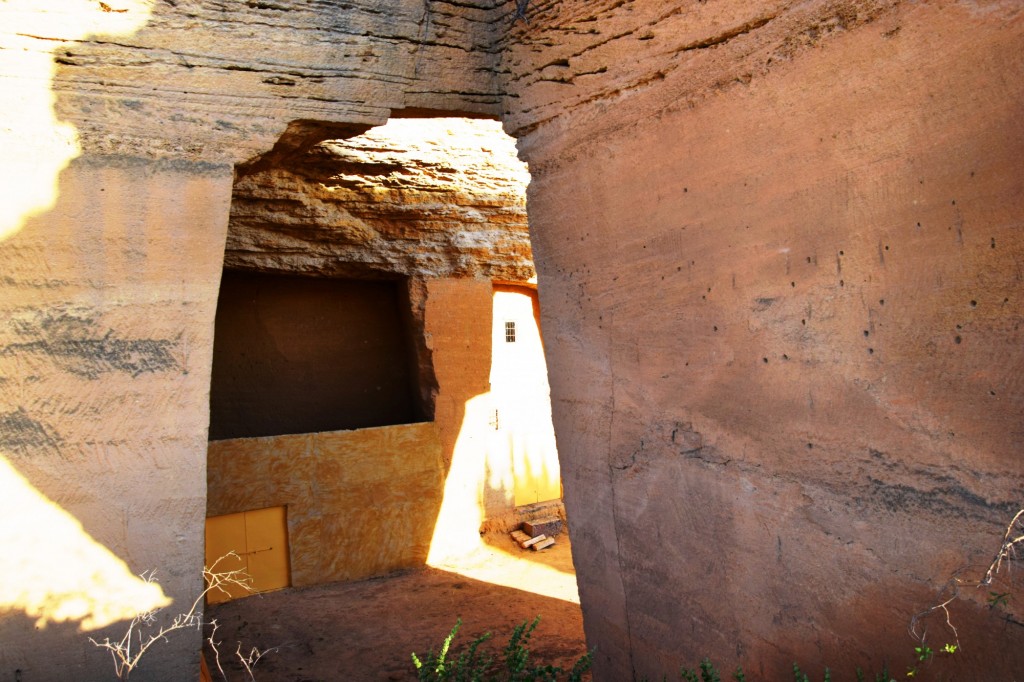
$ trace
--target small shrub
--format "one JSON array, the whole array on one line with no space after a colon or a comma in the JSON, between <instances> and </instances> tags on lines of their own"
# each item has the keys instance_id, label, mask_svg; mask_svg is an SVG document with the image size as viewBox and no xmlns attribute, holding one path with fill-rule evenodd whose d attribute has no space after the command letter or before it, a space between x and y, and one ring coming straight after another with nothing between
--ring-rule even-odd
<instances>
[{"instance_id":1,"label":"small shrub","mask_svg":"<svg viewBox=\"0 0 1024 682\"><path fill-rule=\"evenodd\" d=\"M532 665L530 659L529 642L540 620L539 615L532 623L524 622L515 627L506 646L503 650L501 664L496 664L492 655L480 652L481 645L490 638L491 634L487 633L477 638L452 661L448 659L451 646L461 625L461 618L445 639L439 653L430 652L421 656L413 653L412 660L417 672L417 679L423 682L556 682L564 672L566 682L579 682L591 666L591 655L587 653L580 657L568 672L554 665Z\"/></svg>"},{"instance_id":2,"label":"small shrub","mask_svg":"<svg viewBox=\"0 0 1024 682\"><path fill-rule=\"evenodd\" d=\"M696 670L683 667L680 671L680 676L686 682L722 682L717 670L709 658L705 657L698 666L699 676ZM742 669L738 667L737 674L740 677L733 676L741 682L746 679L743 676Z\"/></svg>"}]
</instances>

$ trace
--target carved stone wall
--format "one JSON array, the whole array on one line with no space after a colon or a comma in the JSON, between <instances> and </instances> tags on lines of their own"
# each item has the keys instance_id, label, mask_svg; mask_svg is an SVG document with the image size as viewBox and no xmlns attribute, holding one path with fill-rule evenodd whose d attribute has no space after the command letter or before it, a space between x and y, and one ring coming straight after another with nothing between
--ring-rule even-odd
<instances>
[{"instance_id":1,"label":"carved stone wall","mask_svg":"<svg viewBox=\"0 0 1024 682\"><path fill-rule=\"evenodd\" d=\"M801 2L530 0L524 21L512 22L513 3L369 2L48 2L0 2L0 72L5 100L0 175L7 187L1 225L0 446L6 462L135 573L156 567L175 612L198 592L204 498L207 400L214 305L225 240L234 163L255 174L327 138L355 135L395 113L436 109L502 116L533 176L529 204L562 470L588 638L598 649L596 679L656 678L706 654L772 680L795 658L815 665L902 664L913 643L905 633L910 614L937 601L939 589L958 567L986 562L1021 488L1021 311L1024 16L1018 3L992 1L805 0ZM70 622L37 632L33 618L8 605L0 627L0 670L23 670L23 679L100 678L110 663ZM956 610L963 646L953 665L1007 679L1021 667L1021 629L986 608L980 593ZM200 636L190 631L159 647L139 679L194 679Z\"/></svg>"},{"instance_id":2,"label":"carved stone wall","mask_svg":"<svg viewBox=\"0 0 1024 682\"><path fill-rule=\"evenodd\" d=\"M525 188L530 178L525 164L516 158L515 140L503 134L498 121L457 118L400 118L352 138L327 141L270 167L246 170L235 185L224 267L241 270L356 278L406 277L416 280L446 277L471 277L523 282L535 277L526 212Z\"/></svg>"},{"instance_id":3,"label":"carved stone wall","mask_svg":"<svg viewBox=\"0 0 1024 682\"><path fill-rule=\"evenodd\" d=\"M74 543L57 541L56 529L28 509L4 516L0 530L27 525L33 528L34 542L6 547L0 570L4 584L22 587L4 591L4 614L0 619L0 669L6 677L21 669L24 679L105 679L113 676L110 655L90 644L87 637L120 639L128 624L122 620L99 631L78 628L129 590L130 580L109 583L98 563L78 551L83 545L113 556L128 577L153 571L164 594L172 600L165 613L186 613L201 588L209 379L214 315L231 188L231 167L183 161L156 162L94 156L77 160L61 174L60 195L54 208L0 243L4 274L0 281L0 456L26 480L2 480L4 499L31 490L46 508L68 514L78 526ZM200 641L198 632L180 631L147 654L137 674L141 679L195 679ZM23 567L41 559L49 571L27 571ZM146 608L146 603L127 601L126 608Z\"/></svg>"},{"instance_id":4,"label":"carved stone wall","mask_svg":"<svg viewBox=\"0 0 1024 682\"><path fill-rule=\"evenodd\" d=\"M517 23L502 63L509 109L505 119L532 171L529 202L558 441L588 643L597 647L595 680L658 679L709 654L727 670L740 663L758 679L782 679L795 659L819 677L823 664L850 676L855 666L905 670L916 642L906 633L911 615L937 603L950 575L978 578L1022 499L1021 287L1024 137L1019 133L1024 107L1024 15L1017 4L858 2L561 2L531 2L530 24ZM1010 679L1020 667L1020 629L986 607L986 590L973 590L953 611L963 648L954 658L935 663L948 673ZM939 614L928 623L928 643L939 647L953 636Z\"/></svg>"},{"instance_id":5,"label":"carved stone wall","mask_svg":"<svg viewBox=\"0 0 1024 682\"><path fill-rule=\"evenodd\" d=\"M498 54L492 36L503 12L493 0L456 4L403 0L398 2L329 0L312 4L295 0L264 2L215 2L204 0L146 3L128 0L118 8L149 9L142 28L118 39L98 37L63 43L53 51L56 67L52 82L58 116L77 127L87 152L155 156L183 156L240 160L268 151L291 122L298 139L333 122L345 127L383 124L394 110L443 109L496 116L502 100L493 73ZM83 1L80 5L91 12L100 8Z\"/></svg>"},{"instance_id":6,"label":"carved stone wall","mask_svg":"<svg viewBox=\"0 0 1024 682\"><path fill-rule=\"evenodd\" d=\"M5 154L0 161L0 270L0 454L22 477L3 484L31 489L81 528L82 543L108 554L128 576L155 569L163 591L172 600L162 618L187 610L201 588L209 381L214 313L227 230L234 165L272 151L261 162L298 153L324 138L351 135L386 121L392 112L439 109L494 115L500 111L492 20L506 11L490 3L356 2L218 2L202 0L98 2L13 0L0 5L0 82L4 104L0 132ZM109 655L88 643L88 636L120 638L126 622L86 633L76 627L90 619L79 609L57 610L67 590L64 576L28 581L22 568L47 548L21 545L2 566L6 583L26 588L2 593L0 676L20 670L23 679L103 679L112 673ZM188 680L197 678L200 633L179 631L148 653L132 679ZM59 546L48 563L91 575L92 568ZM0 525L5 537L26 519L8 517ZM50 625L36 629L40 608Z\"/></svg>"}]
</instances>

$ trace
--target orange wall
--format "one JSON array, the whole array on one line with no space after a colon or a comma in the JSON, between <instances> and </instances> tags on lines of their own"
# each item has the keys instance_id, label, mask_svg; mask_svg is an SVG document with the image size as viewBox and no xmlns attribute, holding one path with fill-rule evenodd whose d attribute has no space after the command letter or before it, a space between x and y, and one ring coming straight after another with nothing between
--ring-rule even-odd
<instances>
[{"instance_id":1,"label":"orange wall","mask_svg":"<svg viewBox=\"0 0 1024 682\"><path fill-rule=\"evenodd\" d=\"M466 401L489 390L489 376L491 356L491 324L490 320L492 283L485 279L438 279L427 281L427 299L425 313L425 327L439 389L435 405L435 419L441 436L446 466L450 466L452 453L463 421Z\"/></svg>"},{"instance_id":2,"label":"orange wall","mask_svg":"<svg viewBox=\"0 0 1024 682\"><path fill-rule=\"evenodd\" d=\"M490 404L493 285L489 279L432 279L425 282L424 333L438 384L434 422L343 431L212 441L208 451L208 517L279 505L287 506L292 586L302 586L338 580L352 580L425 564L432 537L443 537L447 551L463 551L479 540L478 530L484 519L510 513L514 498L505 491L488 488L487 476L496 471L489 457L490 438L486 410L467 411L467 405ZM438 519L444 494L460 510L456 523ZM471 472L451 470L457 441ZM458 478L445 487L450 472Z\"/></svg>"},{"instance_id":3,"label":"orange wall","mask_svg":"<svg viewBox=\"0 0 1024 682\"><path fill-rule=\"evenodd\" d=\"M443 477L439 433L432 422L344 431L218 441L210 442L208 461L208 516L283 505L287 511L292 586L305 586L340 580L352 580L424 564L440 502Z\"/></svg>"},{"instance_id":4,"label":"orange wall","mask_svg":"<svg viewBox=\"0 0 1024 682\"><path fill-rule=\"evenodd\" d=\"M426 564L429 550L432 558L462 553L476 546L484 519L507 516L515 509L509 449L496 447L496 432L489 418L496 406L491 391L493 283L486 279L426 279L423 332L438 384L434 422L344 431L212 441L209 450L208 517L280 505L287 506L292 586L302 586L338 580L352 580ZM431 549L432 538L439 544Z\"/></svg>"}]
</instances>

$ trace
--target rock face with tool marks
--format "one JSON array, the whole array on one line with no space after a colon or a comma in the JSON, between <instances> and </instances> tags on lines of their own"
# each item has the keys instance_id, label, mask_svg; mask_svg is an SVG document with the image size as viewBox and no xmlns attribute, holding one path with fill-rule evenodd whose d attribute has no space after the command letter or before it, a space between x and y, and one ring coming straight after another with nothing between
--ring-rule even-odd
<instances>
[{"instance_id":1,"label":"rock face with tool marks","mask_svg":"<svg viewBox=\"0 0 1024 682\"><path fill-rule=\"evenodd\" d=\"M329 0L313 3L296 0L229 2L124 0L107 6L79 0L75 22L87 26L93 14L98 28L117 19L140 16L141 28L116 38L93 33L79 40L39 46L53 51L56 68L52 83L58 117L77 127L87 152L201 160L242 160L269 150L290 123L292 136L303 140L309 122L334 123L341 130L384 123L394 111L453 110L494 116L500 112L501 97L493 73L499 55L494 40L503 11L492 2L454 4L419 0ZM33 27L42 39L55 38L52 20ZM32 12L46 11L48 3L35 3Z\"/></svg>"},{"instance_id":2,"label":"rock face with tool marks","mask_svg":"<svg viewBox=\"0 0 1024 682\"><path fill-rule=\"evenodd\" d=\"M740 664L760 679L783 679L795 659L819 677L824 664L842 672L914 665L910 618L938 602L946 581L965 565L981 566L958 576L979 579L1020 500L1022 476L1021 289L1024 136L1019 135L1024 89L1024 13L1016 3L786 2L633 2L531 1L526 22L515 23L501 64L509 105L505 119L531 169L530 208L556 429L585 623L598 680L659 679L710 654L726 672ZM1021 667L1021 630L985 605L985 589L970 591L954 610L962 651L934 663L956 675L1011 679ZM919 627L935 649L954 637L939 611Z\"/></svg>"},{"instance_id":3,"label":"rock face with tool marks","mask_svg":"<svg viewBox=\"0 0 1024 682\"><path fill-rule=\"evenodd\" d=\"M212 332L237 164L251 160L269 167L324 140L357 135L395 115L441 110L497 116L501 100L492 71L497 58L493 4L354 1L211 2L204 0L15 1L0 3L0 80L6 100L0 123L0 175L6 189L0 196L0 453L21 477L2 481L61 509L79 526L83 546L100 548L130 576L154 569L173 604L160 615L167 621L192 603L201 589ZM111 675L109 655L89 644L87 636L121 638L123 626L82 634L73 612L50 613L50 620L69 619L41 630L20 586L32 575L31 595L63 594L65 582L20 570L44 550L24 546L6 551L5 568L17 577L0 581L18 588L0 603L1 668L35 679L102 679ZM196 679L201 633L188 629L151 649L132 678L160 680ZM480 210L522 225L522 198L482 199ZM50 565L93 575L89 563L60 554L46 558ZM13 513L3 523L24 523ZM509 215L497 205L516 205Z\"/></svg>"},{"instance_id":4,"label":"rock face with tool marks","mask_svg":"<svg viewBox=\"0 0 1024 682\"><path fill-rule=\"evenodd\" d=\"M453 171L388 147L373 173L351 173L369 151L321 141L355 137L390 117L443 111L500 117L533 175L528 195L562 475L595 679L658 678L705 656L779 680L795 658L807 669L910 665L909 617L940 601L940 589L962 566L986 565L1022 490L1022 309L1024 12L1018 3L987 0L624 1L620 0L255 2L191 0L51 3L10 0L0 4L0 73L14 102L3 110L1 171L13 197L38 189L42 202L0 223L0 451L33 490L80 521L83 538L109 549L135 573L157 568L176 611L200 590L210 356L218 279L224 263L329 273L340 243L355 251L362 273L431 272L502 278L522 238L497 238L484 225L504 221L522 235L522 214L495 176L494 192L456 200L445 187ZM951 676L1012 679L1024 661L1020 610L987 609L983 591L967 593L953 612L962 651L940 662ZM4 668L35 678L100 678L109 663L69 623L39 631L16 604L0 623ZM199 634L183 634L152 653L136 677L190 680L198 667ZM384 247L414 233L425 240L421 252ZM296 248L272 261L260 251L266 242ZM950 632L932 617L927 643L937 645ZM237 171L238 183L228 254L224 254ZM311 154L317 167L301 172L293 161Z\"/></svg>"}]
</instances>

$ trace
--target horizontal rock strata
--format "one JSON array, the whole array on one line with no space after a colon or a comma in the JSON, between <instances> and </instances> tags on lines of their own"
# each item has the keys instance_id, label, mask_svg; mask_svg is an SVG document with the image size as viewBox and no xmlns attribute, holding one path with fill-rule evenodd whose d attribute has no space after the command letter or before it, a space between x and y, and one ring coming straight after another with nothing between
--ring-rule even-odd
<instances>
[{"instance_id":1,"label":"horizontal rock strata","mask_svg":"<svg viewBox=\"0 0 1024 682\"><path fill-rule=\"evenodd\" d=\"M308 120L374 125L384 123L393 111L409 109L443 109L495 115L500 113L500 96L494 74L498 48L493 38L508 10L491 0L468 4L433 1L325 0L312 3L293 0L230 2L195 0L152 2L127 0L111 3L71 2L59 11L42 3L19 3L3 15L13 34L0 45L54 58L54 71L22 72L18 79L49 81L59 118L77 127L86 152L215 160L242 160L267 150L292 120Z\"/></svg>"},{"instance_id":2,"label":"horizontal rock strata","mask_svg":"<svg viewBox=\"0 0 1024 682\"><path fill-rule=\"evenodd\" d=\"M352 277L477 277L524 282L534 276L525 203L525 189L530 177L525 165L516 158L514 141L503 134L497 121L458 119L399 119L354 138L324 142L303 155L291 158L287 167L262 170L242 177L235 186L225 263L228 268Z\"/></svg>"}]
</instances>

